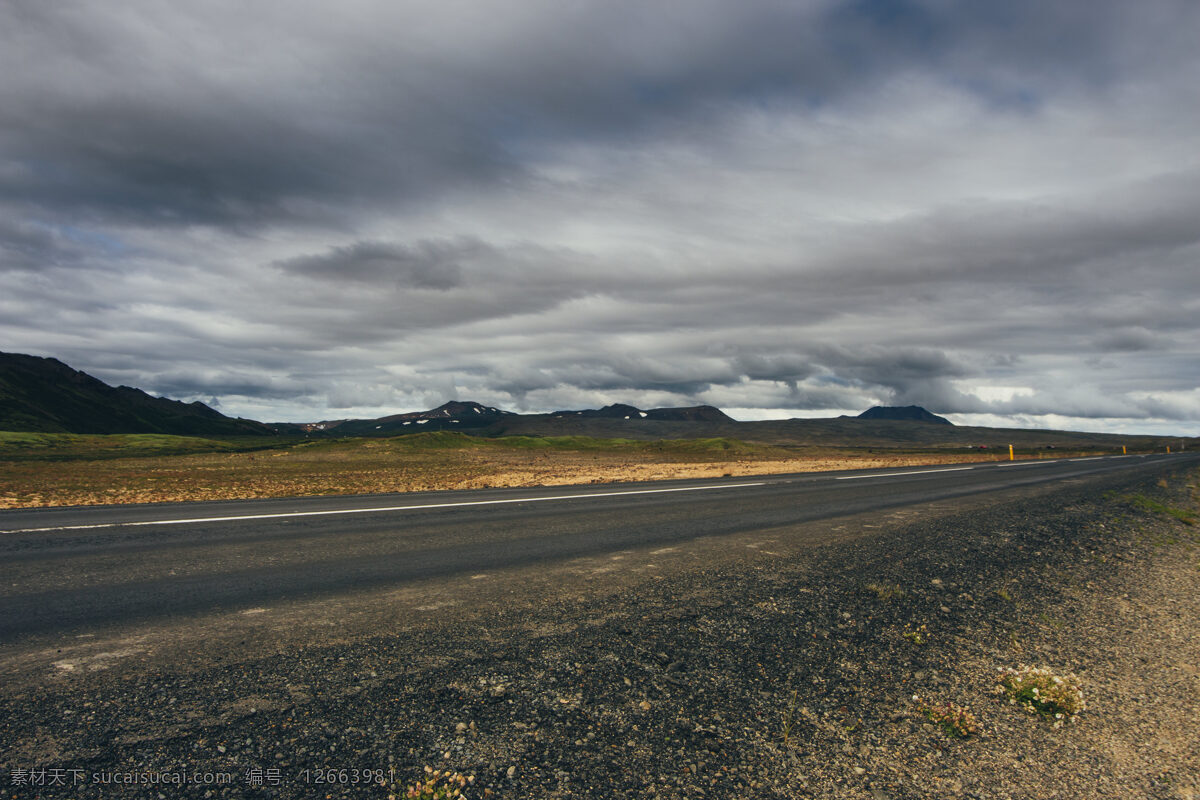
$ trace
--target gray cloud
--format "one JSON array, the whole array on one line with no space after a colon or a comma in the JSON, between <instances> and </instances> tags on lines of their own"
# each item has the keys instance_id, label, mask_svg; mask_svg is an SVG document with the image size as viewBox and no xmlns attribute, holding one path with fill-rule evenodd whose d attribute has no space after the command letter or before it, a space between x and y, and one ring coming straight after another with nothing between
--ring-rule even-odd
<instances>
[{"instance_id":1,"label":"gray cloud","mask_svg":"<svg viewBox=\"0 0 1200 800\"><path fill-rule=\"evenodd\" d=\"M504 16L486 6L415 10L397 5L351 4L335 19L276 3L246 9L213 2L170 7L135 3L116 9L89 4L16 2L5 6L6 48L2 117L12 166L0 186L3 196L41 208L167 224L217 224L245 229L281 219L348 225L346 212L371 202L424 203L452 189L523 176L527 150L548 141L653 137L664 127L711 122L729 102L828 105L874 88L896 72L945 72L985 101L1042 93L1068 83L1109 85L1127 73L1157 66L1168 46L1149 49L1147 38L1174 34L1196 11L1185 3L1153 6L1176 14L1174 26L1123 3L1058 4L1013 3L1000 12L939 3L858 4L702 3L673 14L639 3L569 5L532 2L506 9Z\"/></svg>"},{"instance_id":2,"label":"gray cloud","mask_svg":"<svg viewBox=\"0 0 1200 800\"><path fill-rule=\"evenodd\" d=\"M104 248L105 243L102 238L98 241L81 230L73 237L70 231L24 221L0 219L0 270L10 271L33 272L51 268L68 268L85 264L92 247Z\"/></svg>"},{"instance_id":3,"label":"gray cloud","mask_svg":"<svg viewBox=\"0 0 1200 800\"><path fill-rule=\"evenodd\" d=\"M291 275L313 277L336 281L353 281L413 288L446 290L460 286L463 279L460 258L474 258L487 249L482 243L472 242L451 243L421 242L416 247L376 242L360 242L353 245L333 248L324 254L291 258L278 264L279 268Z\"/></svg>"},{"instance_id":4,"label":"gray cloud","mask_svg":"<svg viewBox=\"0 0 1200 800\"><path fill-rule=\"evenodd\" d=\"M931 0L880 3L702 2L677 10L634 2L562 4L545 0L422 8L355 0L336 13L282 4L15 2L0 6L0 336L10 349L57 356L100 377L190 399L218 399L225 411L275 420L414 409L451 395L537 411L621 400L648 405L706 401L769 414L850 410L876 402L918 403L943 413L1132 426L1199 420L1195 265L1200 258L1199 61L1192 40L1200 9L1185 1L968 4Z\"/></svg>"}]
</instances>

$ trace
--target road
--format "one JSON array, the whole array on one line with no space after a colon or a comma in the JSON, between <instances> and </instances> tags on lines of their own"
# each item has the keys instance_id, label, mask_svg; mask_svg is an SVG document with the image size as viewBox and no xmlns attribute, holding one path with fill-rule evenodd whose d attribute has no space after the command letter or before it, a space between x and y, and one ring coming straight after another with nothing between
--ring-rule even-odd
<instances>
[{"instance_id":1,"label":"road","mask_svg":"<svg viewBox=\"0 0 1200 800\"><path fill-rule=\"evenodd\" d=\"M1047 460L637 484L137 506L0 511L0 644L34 635L79 633L101 627L183 617L192 614L252 607L295 599L334 596L347 591L401 586L417 581L513 568L623 550L754 531L1025 486L1195 464L1194 454Z\"/></svg>"}]
</instances>

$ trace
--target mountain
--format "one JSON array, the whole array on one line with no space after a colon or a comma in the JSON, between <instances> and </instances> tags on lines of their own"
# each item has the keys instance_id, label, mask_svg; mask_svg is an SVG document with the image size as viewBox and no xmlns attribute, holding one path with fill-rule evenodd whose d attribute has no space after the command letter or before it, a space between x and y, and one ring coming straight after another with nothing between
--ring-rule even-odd
<instances>
[{"instance_id":1,"label":"mountain","mask_svg":"<svg viewBox=\"0 0 1200 800\"><path fill-rule=\"evenodd\" d=\"M581 417L587 419L615 419L634 420L643 419L665 421L732 422L731 418L715 407L706 405L692 407L651 409L646 411L624 404L613 404L596 410L555 411L550 416L556 417Z\"/></svg>"},{"instance_id":2,"label":"mountain","mask_svg":"<svg viewBox=\"0 0 1200 800\"><path fill-rule=\"evenodd\" d=\"M574 416L586 418L631 419L646 418L648 414L635 407L624 404L612 404L599 409L553 411L552 416Z\"/></svg>"},{"instance_id":3,"label":"mountain","mask_svg":"<svg viewBox=\"0 0 1200 800\"><path fill-rule=\"evenodd\" d=\"M517 416L511 412L473 402L450 401L432 410L391 415L376 419L327 421L303 426L307 432L328 432L340 436L365 436L390 435L420 431L477 429L492 425L506 417Z\"/></svg>"},{"instance_id":4,"label":"mountain","mask_svg":"<svg viewBox=\"0 0 1200 800\"><path fill-rule=\"evenodd\" d=\"M232 435L385 436L426 431L458 430L484 437L517 436L580 436L639 440L723 438L794 448L829 446L864 448L1003 448L1010 444L1023 449L1164 449L1167 438L1069 431L960 427L919 407L871 409L856 417L738 422L711 406L643 410L620 403L593 410L562 411L549 414L518 414L473 402L452 401L430 410L393 415L369 420L338 420L306 424L282 423L270 425L226 417L202 403L185 403L152 396L140 390L123 386L114 388L55 359L0 353L0 431L95 433L158 433L207 436ZM1200 439L1189 439L1189 449L1200 446ZM935 424L913 425L913 420Z\"/></svg>"},{"instance_id":5,"label":"mountain","mask_svg":"<svg viewBox=\"0 0 1200 800\"><path fill-rule=\"evenodd\" d=\"M652 409L646 413L646 418L653 420L699 422L734 422L734 420L718 408L708 405L701 405L692 407Z\"/></svg>"},{"instance_id":6,"label":"mountain","mask_svg":"<svg viewBox=\"0 0 1200 800\"><path fill-rule=\"evenodd\" d=\"M20 354L0 353L0 430L9 431L93 434L150 433L205 436L210 435L263 435L275 433L271 428L253 421L229 418L200 402L187 403L152 396L138 389L125 386L113 387L83 372L75 370L58 360Z\"/></svg>"},{"instance_id":7,"label":"mountain","mask_svg":"<svg viewBox=\"0 0 1200 800\"><path fill-rule=\"evenodd\" d=\"M911 421L949 425L954 425L948 419L935 415L923 408L918 406L892 407L875 406L858 415L857 419L875 420Z\"/></svg>"},{"instance_id":8,"label":"mountain","mask_svg":"<svg viewBox=\"0 0 1200 800\"><path fill-rule=\"evenodd\" d=\"M307 433L329 433L340 436L377 436L433 430L467 430L484 435L500 435L519 432L531 427L541 430L547 420L561 420L564 424L558 426L567 434L599 424L632 421L733 423L732 419L715 407L705 406L643 410L627 404L612 404L598 409L564 410L546 414L522 415L473 402L452 401L432 410L393 415L367 420L336 420L304 425Z\"/></svg>"},{"instance_id":9,"label":"mountain","mask_svg":"<svg viewBox=\"0 0 1200 800\"><path fill-rule=\"evenodd\" d=\"M388 436L426 431L457 430L483 436L524 435L579 435L645 438L663 438L662 426L680 424L681 430L673 434L677 439L701 435L695 431L700 424L738 424L716 407L704 406L642 410L627 404L612 404L598 409L562 410L547 414L519 414L473 402L451 401L431 410L392 415L373 419L330 420L299 426L307 435L362 436Z\"/></svg>"}]
</instances>

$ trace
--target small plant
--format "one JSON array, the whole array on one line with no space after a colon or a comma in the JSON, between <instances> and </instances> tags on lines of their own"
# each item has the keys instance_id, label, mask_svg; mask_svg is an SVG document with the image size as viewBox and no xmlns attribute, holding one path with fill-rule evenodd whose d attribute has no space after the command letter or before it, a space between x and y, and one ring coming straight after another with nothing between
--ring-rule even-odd
<instances>
[{"instance_id":1,"label":"small plant","mask_svg":"<svg viewBox=\"0 0 1200 800\"><path fill-rule=\"evenodd\" d=\"M783 743L785 748L790 746L790 735L794 725L796 708L798 697L798 691L794 690L784 717L782 727L782 735Z\"/></svg>"},{"instance_id":2,"label":"small plant","mask_svg":"<svg viewBox=\"0 0 1200 800\"><path fill-rule=\"evenodd\" d=\"M1011 595L1005 587L996 590L996 595L1006 602L1013 602L1013 599Z\"/></svg>"},{"instance_id":3,"label":"small plant","mask_svg":"<svg viewBox=\"0 0 1200 800\"><path fill-rule=\"evenodd\" d=\"M903 599L906 595L905 591L899 584L870 583L865 586L866 590L872 593L881 601L886 602L897 599Z\"/></svg>"},{"instance_id":4,"label":"small plant","mask_svg":"<svg viewBox=\"0 0 1200 800\"><path fill-rule=\"evenodd\" d=\"M1196 516L1194 511L1169 506L1159 501L1141 494L1129 494L1119 498L1132 507L1146 513L1166 515L1172 517L1185 524L1191 526L1196 524Z\"/></svg>"},{"instance_id":5,"label":"small plant","mask_svg":"<svg viewBox=\"0 0 1200 800\"><path fill-rule=\"evenodd\" d=\"M1046 668L1022 666L1020 668L1003 670L998 678L1003 692L1008 695L1010 704L1019 705L1028 712L1054 720L1054 727L1060 727L1087 708L1077 677L1072 674L1058 675Z\"/></svg>"},{"instance_id":6,"label":"small plant","mask_svg":"<svg viewBox=\"0 0 1200 800\"><path fill-rule=\"evenodd\" d=\"M400 794L393 792L389 793L388 800L463 800L468 797L465 793L466 788L474 782L474 776L465 776L456 772L444 772L425 766L425 778L409 786Z\"/></svg>"},{"instance_id":7,"label":"small plant","mask_svg":"<svg viewBox=\"0 0 1200 800\"><path fill-rule=\"evenodd\" d=\"M964 739L979 733L980 726L974 714L964 707L952 702L933 706L924 704L918 695L914 695L913 699L917 702L920 709L930 721L942 728L943 732L951 738L960 738Z\"/></svg>"},{"instance_id":8,"label":"small plant","mask_svg":"<svg viewBox=\"0 0 1200 800\"><path fill-rule=\"evenodd\" d=\"M904 632L902 634L903 637L909 640L915 645L920 646L925 644L928 640L929 633L926 625L922 624L916 628L912 628L910 624L906 624Z\"/></svg>"}]
</instances>

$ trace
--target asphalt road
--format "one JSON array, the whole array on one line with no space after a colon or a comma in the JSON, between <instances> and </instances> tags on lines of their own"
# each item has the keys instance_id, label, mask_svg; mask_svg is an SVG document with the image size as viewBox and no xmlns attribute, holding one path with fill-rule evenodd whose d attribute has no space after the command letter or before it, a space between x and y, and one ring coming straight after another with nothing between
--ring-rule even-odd
<instances>
[{"instance_id":1,"label":"asphalt road","mask_svg":"<svg viewBox=\"0 0 1200 800\"><path fill-rule=\"evenodd\" d=\"M1185 454L1015 462L616 485L231 502L7 511L0 513L0 642L15 642L32 635L77 633L105 626L184 617L197 613L253 607L291 599L333 596L349 591L400 586L432 578L463 575L770 528L1057 481L1090 479L1119 472L1148 471L1193 464L1198 456Z\"/></svg>"}]
</instances>

